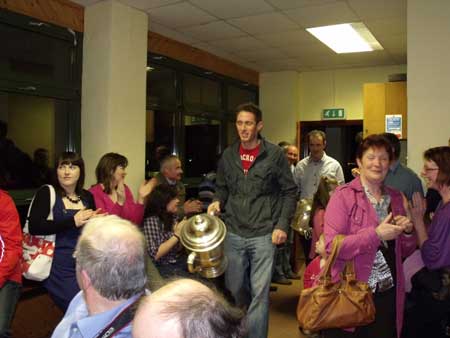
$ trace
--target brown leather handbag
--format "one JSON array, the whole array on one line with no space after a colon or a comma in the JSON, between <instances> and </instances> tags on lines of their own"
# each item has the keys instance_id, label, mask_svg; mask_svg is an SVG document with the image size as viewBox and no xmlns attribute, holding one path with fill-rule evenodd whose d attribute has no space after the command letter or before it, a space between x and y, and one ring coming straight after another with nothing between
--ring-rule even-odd
<instances>
[{"instance_id":1,"label":"brown leather handbag","mask_svg":"<svg viewBox=\"0 0 450 338\"><path fill-rule=\"evenodd\" d=\"M343 240L345 236L341 235L337 235L333 241L332 251L326 262L317 286L308 289L302 290L297 308L297 318L301 329L311 331L318 331L323 329L336 328L349 328L367 325L375 320L375 308L371 291L367 283L356 280L353 261L347 261L340 281L333 283L331 279L331 268L337 257Z\"/></svg>"}]
</instances>

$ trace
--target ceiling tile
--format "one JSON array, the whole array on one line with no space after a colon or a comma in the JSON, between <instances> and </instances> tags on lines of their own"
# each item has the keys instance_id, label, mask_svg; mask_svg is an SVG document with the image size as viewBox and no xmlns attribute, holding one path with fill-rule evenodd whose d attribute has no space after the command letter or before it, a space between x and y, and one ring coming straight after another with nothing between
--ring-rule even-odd
<instances>
[{"instance_id":1,"label":"ceiling tile","mask_svg":"<svg viewBox=\"0 0 450 338\"><path fill-rule=\"evenodd\" d=\"M281 47L283 46L288 47L299 44L306 43L313 43L316 39L309 33L303 29L298 30L275 33L271 34L257 35L255 37L271 46L276 47Z\"/></svg>"},{"instance_id":2,"label":"ceiling tile","mask_svg":"<svg viewBox=\"0 0 450 338\"><path fill-rule=\"evenodd\" d=\"M225 51L219 48L213 46L205 42L199 42L201 43L192 44L192 47L194 47L210 53L229 61L237 63L245 62L245 60L241 58L234 54Z\"/></svg>"},{"instance_id":3,"label":"ceiling tile","mask_svg":"<svg viewBox=\"0 0 450 338\"><path fill-rule=\"evenodd\" d=\"M150 21L155 21L166 26L170 28L175 28L191 26L203 24L217 20L216 18L186 2L170 5L148 10Z\"/></svg>"},{"instance_id":4,"label":"ceiling tile","mask_svg":"<svg viewBox=\"0 0 450 338\"><path fill-rule=\"evenodd\" d=\"M269 13L266 14L251 16L235 19L228 20L228 22L237 27L251 34L257 35L255 34L274 33L276 32L293 30L300 28L295 23L290 20L284 15L280 13Z\"/></svg>"},{"instance_id":5,"label":"ceiling tile","mask_svg":"<svg viewBox=\"0 0 450 338\"><path fill-rule=\"evenodd\" d=\"M141 10L145 10L153 8L155 8L172 4L180 2L182 2L182 0L117 0L120 2L131 7L136 8Z\"/></svg>"},{"instance_id":6,"label":"ceiling tile","mask_svg":"<svg viewBox=\"0 0 450 338\"><path fill-rule=\"evenodd\" d=\"M378 38L378 40L383 47L387 50L395 49L398 50L404 50L406 53L407 47L407 35L405 34L403 35L388 35L381 37Z\"/></svg>"},{"instance_id":7,"label":"ceiling tile","mask_svg":"<svg viewBox=\"0 0 450 338\"><path fill-rule=\"evenodd\" d=\"M404 18L392 18L376 19L364 21L364 23L368 28L373 35L377 38L378 36L397 35L406 34L407 30L406 17Z\"/></svg>"},{"instance_id":8,"label":"ceiling tile","mask_svg":"<svg viewBox=\"0 0 450 338\"><path fill-rule=\"evenodd\" d=\"M267 47L264 43L254 38L255 37L247 36L249 37L244 37L231 39L211 41L209 41L209 44L223 49L232 52L236 52L246 50L259 49L263 49Z\"/></svg>"},{"instance_id":9,"label":"ceiling tile","mask_svg":"<svg viewBox=\"0 0 450 338\"><path fill-rule=\"evenodd\" d=\"M186 28L182 30L184 33L197 39L201 41L208 41L220 39L224 39L244 36L248 34L234 27L223 21L217 21L209 23L203 25Z\"/></svg>"},{"instance_id":10,"label":"ceiling tile","mask_svg":"<svg viewBox=\"0 0 450 338\"><path fill-rule=\"evenodd\" d=\"M253 62L262 61L268 61L276 59L285 59L286 57L287 56L278 49L274 48L264 48L266 49L258 50L252 50L235 52L237 56L248 61L255 61Z\"/></svg>"},{"instance_id":11,"label":"ceiling tile","mask_svg":"<svg viewBox=\"0 0 450 338\"><path fill-rule=\"evenodd\" d=\"M270 12L274 11L273 7L263 0L221 0L217 1L205 0L190 0L190 4L191 3L200 8L217 17L224 19L236 18Z\"/></svg>"},{"instance_id":12,"label":"ceiling tile","mask_svg":"<svg viewBox=\"0 0 450 338\"><path fill-rule=\"evenodd\" d=\"M389 53L383 50L379 51L368 52L358 53L354 53L338 54L336 59L339 64L358 65L365 65L370 66L391 64L395 64L394 60Z\"/></svg>"},{"instance_id":13,"label":"ceiling tile","mask_svg":"<svg viewBox=\"0 0 450 338\"><path fill-rule=\"evenodd\" d=\"M164 36L178 41L181 42L189 44L197 43L200 41L176 31L168 28L164 26L149 20L149 29L150 31L158 33Z\"/></svg>"},{"instance_id":14,"label":"ceiling tile","mask_svg":"<svg viewBox=\"0 0 450 338\"><path fill-rule=\"evenodd\" d=\"M311 6L290 10L283 11L286 15L303 27L306 28L330 25L359 21L359 19L344 1L315 6Z\"/></svg>"},{"instance_id":15,"label":"ceiling tile","mask_svg":"<svg viewBox=\"0 0 450 338\"><path fill-rule=\"evenodd\" d=\"M284 10L297 8L302 7L328 3L335 2L338 0L266 0L267 2L271 4L278 9Z\"/></svg>"},{"instance_id":16,"label":"ceiling tile","mask_svg":"<svg viewBox=\"0 0 450 338\"><path fill-rule=\"evenodd\" d=\"M312 42L308 43L299 44L288 46L279 47L280 50L286 54L291 57L300 57L311 56L313 57L319 55L324 55L331 56L337 54L329 48L323 44L319 42Z\"/></svg>"},{"instance_id":17,"label":"ceiling tile","mask_svg":"<svg viewBox=\"0 0 450 338\"><path fill-rule=\"evenodd\" d=\"M406 18L407 0L347 0L348 4L357 15L364 20L375 19L379 19L395 17L401 17Z\"/></svg>"}]
</instances>

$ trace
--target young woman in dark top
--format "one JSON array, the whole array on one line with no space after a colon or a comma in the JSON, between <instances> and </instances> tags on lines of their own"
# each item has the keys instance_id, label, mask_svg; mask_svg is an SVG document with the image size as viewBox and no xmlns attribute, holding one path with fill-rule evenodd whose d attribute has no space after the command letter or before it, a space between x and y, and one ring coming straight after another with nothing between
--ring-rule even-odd
<instances>
[{"instance_id":1,"label":"young woman in dark top","mask_svg":"<svg viewBox=\"0 0 450 338\"><path fill-rule=\"evenodd\" d=\"M32 235L45 235L56 234L55 249L50 275L43 283L56 305L65 311L73 298L79 290L76 278L74 257L72 257L81 228L91 218L98 214L100 209L95 210L95 204L92 194L83 188L85 175L84 162L80 156L73 152L64 152L57 158L55 169L56 178L53 186L55 190L56 196L53 212L53 220L47 220L50 210L50 190L48 186L41 187L36 193L29 216L29 230Z\"/></svg>"},{"instance_id":2,"label":"young woman in dark top","mask_svg":"<svg viewBox=\"0 0 450 338\"><path fill-rule=\"evenodd\" d=\"M147 245L148 252L163 277L169 277L177 275L190 276L187 271L186 256L182 254L182 249L179 236L184 222L176 223L177 208L179 201L176 188L167 184L160 184L150 194L146 203L145 214L143 224L143 230Z\"/></svg>"}]
</instances>

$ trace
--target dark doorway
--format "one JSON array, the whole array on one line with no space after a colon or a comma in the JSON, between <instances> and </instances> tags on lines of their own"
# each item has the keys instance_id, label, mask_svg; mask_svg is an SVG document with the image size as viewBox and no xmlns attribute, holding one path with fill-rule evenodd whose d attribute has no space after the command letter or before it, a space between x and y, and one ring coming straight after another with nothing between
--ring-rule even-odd
<instances>
[{"instance_id":1,"label":"dark doorway","mask_svg":"<svg viewBox=\"0 0 450 338\"><path fill-rule=\"evenodd\" d=\"M357 146L356 138L358 133L362 133L363 129L363 120L345 120L333 121L326 120L324 121L311 121L299 122L297 126L298 130L298 142L301 158L308 156L308 146L307 133L315 129L320 130L325 132L327 137L327 144L326 153L337 160L342 166L346 182L352 181L351 169L356 167L355 154L356 154Z\"/></svg>"}]
</instances>

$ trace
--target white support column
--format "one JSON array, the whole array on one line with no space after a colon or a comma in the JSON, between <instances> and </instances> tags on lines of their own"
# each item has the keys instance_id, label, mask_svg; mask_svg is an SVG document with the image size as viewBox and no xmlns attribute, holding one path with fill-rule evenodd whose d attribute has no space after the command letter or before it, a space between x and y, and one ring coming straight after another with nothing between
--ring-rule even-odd
<instances>
[{"instance_id":1,"label":"white support column","mask_svg":"<svg viewBox=\"0 0 450 338\"><path fill-rule=\"evenodd\" d=\"M408 66L408 164L414 171L419 172L422 165L422 155L425 150L431 147L447 145L450 134L450 7L450 1L446 0L408 0L407 28L408 36L407 46Z\"/></svg>"}]
</instances>

